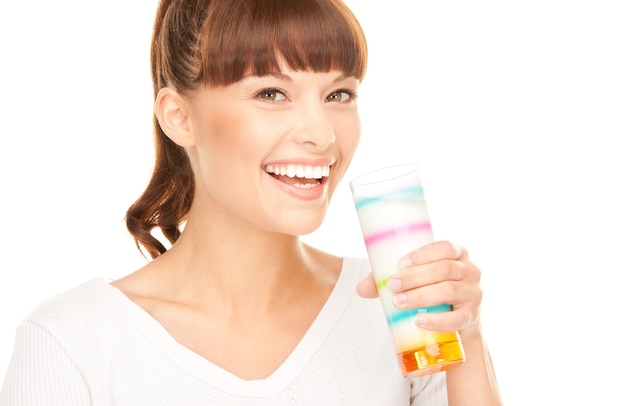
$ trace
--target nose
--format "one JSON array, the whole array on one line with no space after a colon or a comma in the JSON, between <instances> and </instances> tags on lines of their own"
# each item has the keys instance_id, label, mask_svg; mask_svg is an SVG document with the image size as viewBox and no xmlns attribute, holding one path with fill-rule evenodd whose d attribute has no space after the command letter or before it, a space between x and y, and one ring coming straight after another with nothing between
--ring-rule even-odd
<instances>
[{"instance_id":1,"label":"nose","mask_svg":"<svg viewBox=\"0 0 626 406\"><path fill-rule=\"evenodd\" d=\"M324 150L330 147L335 142L336 138L333 126L328 113L325 108L323 103L304 103L298 108L298 112L295 116L294 137L298 143L306 144L319 150Z\"/></svg>"}]
</instances>

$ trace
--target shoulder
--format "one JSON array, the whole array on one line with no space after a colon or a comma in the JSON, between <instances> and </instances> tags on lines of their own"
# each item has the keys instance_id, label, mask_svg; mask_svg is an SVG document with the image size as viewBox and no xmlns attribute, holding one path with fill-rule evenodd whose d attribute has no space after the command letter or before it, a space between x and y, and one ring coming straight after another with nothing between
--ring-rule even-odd
<instances>
[{"instance_id":1,"label":"shoulder","mask_svg":"<svg viewBox=\"0 0 626 406\"><path fill-rule=\"evenodd\" d=\"M122 308L123 298L117 297L124 295L111 286L107 280L98 278L86 282L47 299L34 308L23 320L23 324L31 324L48 333L52 336L65 348L83 348L93 343L101 343L105 337L111 336L113 331L128 323L128 318L123 316Z\"/></svg>"},{"instance_id":2,"label":"shoulder","mask_svg":"<svg viewBox=\"0 0 626 406\"><path fill-rule=\"evenodd\" d=\"M41 303L29 314L24 319L22 325L34 326L44 334L48 334L84 372L102 368L113 363L124 365L123 359L142 349L147 354L151 335L160 334L159 325L153 326L145 315L120 291L114 287L105 279L93 279L59 294L49 298Z\"/></svg>"},{"instance_id":3,"label":"shoulder","mask_svg":"<svg viewBox=\"0 0 626 406\"><path fill-rule=\"evenodd\" d=\"M110 309L111 303L105 299L101 292L107 289L108 282L104 279L93 279L70 289L62 293L49 297L38 305L26 316L24 321L39 325L44 328L56 324L60 326L72 320L78 320L89 319L98 314L102 314L102 311Z\"/></svg>"}]
</instances>

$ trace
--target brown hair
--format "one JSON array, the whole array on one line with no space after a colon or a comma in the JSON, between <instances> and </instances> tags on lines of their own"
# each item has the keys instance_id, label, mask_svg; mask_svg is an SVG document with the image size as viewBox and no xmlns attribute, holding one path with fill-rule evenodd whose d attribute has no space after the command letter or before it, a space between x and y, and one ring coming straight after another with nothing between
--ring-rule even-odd
<instances>
[{"instance_id":1,"label":"brown hair","mask_svg":"<svg viewBox=\"0 0 626 406\"><path fill-rule=\"evenodd\" d=\"M189 95L203 86L219 86L232 84L247 75L263 75L280 70L279 57L293 70L331 71L339 70L362 81L366 71L367 49L362 30L356 18L341 0L161 0L157 9L152 40L151 55L152 78L155 97L162 88L170 87L185 95ZM153 120L155 136L155 165L150 182L140 198L131 205L126 214L126 224L139 249L143 247L153 259L167 250L151 232L158 228L171 244L181 235L180 227L183 223L192 203L194 191L193 173L185 150L170 140L161 129L155 116Z\"/></svg>"}]
</instances>

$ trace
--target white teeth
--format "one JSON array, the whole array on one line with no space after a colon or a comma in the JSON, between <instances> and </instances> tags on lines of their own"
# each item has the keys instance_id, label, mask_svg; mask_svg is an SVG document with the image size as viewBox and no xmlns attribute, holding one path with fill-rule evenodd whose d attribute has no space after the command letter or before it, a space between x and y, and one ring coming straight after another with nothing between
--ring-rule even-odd
<instances>
[{"instance_id":1,"label":"white teeth","mask_svg":"<svg viewBox=\"0 0 626 406\"><path fill-rule=\"evenodd\" d=\"M317 186L317 184L310 183L307 183L303 184L295 184L292 186L298 187L296 188L307 189L312 188Z\"/></svg>"},{"instance_id":2,"label":"white teeth","mask_svg":"<svg viewBox=\"0 0 626 406\"><path fill-rule=\"evenodd\" d=\"M289 165L277 167L279 166L266 165L265 169L267 173L285 176L292 178L296 177L310 179L318 179L329 176L330 170L330 166L326 165L322 166L311 166L288 164Z\"/></svg>"}]
</instances>

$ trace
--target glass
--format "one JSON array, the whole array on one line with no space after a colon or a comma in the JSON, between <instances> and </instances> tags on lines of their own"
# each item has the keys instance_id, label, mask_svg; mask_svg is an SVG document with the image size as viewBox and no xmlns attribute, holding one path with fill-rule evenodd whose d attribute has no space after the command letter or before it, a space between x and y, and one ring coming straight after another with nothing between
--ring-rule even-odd
<instances>
[{"instance_id":1,"label":"glass","mask_svg":"<svg viewBox=\"0 0 626 406\"><path fill-rule=\"evenodd\" d=\"M386 287L389 277L398 271L397 264L400 258L410 252L433 241L433 233L426 205L422 183L418 173L418 167L413 164L405 164L376 170L360 176L351 181L350 186L371 266L393 340L401 371L405 377L415 377L443 371L464 362L465 356L458 332L445 332L431 331L420 328L413 321L419 313L451 311L451 306L447 304L425 308L405 310L399 309L392 303L393 293Z\"/></svg>"}]
</instances>

